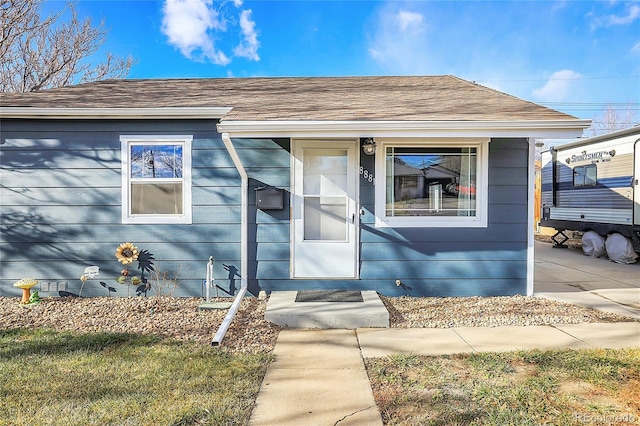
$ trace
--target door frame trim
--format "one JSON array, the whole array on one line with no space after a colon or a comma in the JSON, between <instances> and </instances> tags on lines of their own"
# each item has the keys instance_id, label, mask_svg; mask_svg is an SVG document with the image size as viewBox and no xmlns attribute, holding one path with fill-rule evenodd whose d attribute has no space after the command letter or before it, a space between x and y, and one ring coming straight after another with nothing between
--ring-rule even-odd
<instances>
[{"instance_id":1,"label":"door frame trim","mask_svg":"<svg viewBox=\"0 0 640 426\"><path fill-rule=\"evenodd\" d=\"M358 172L360 165L360 139L349 137L338 137L336 138L291 138L290 151L290 183L289 187L290 201L290 279L295 280L360 280L360 236L360 176ZM296 195L295 190L295 167L297 143L317 143L318 148L322 148L324 143L353 143L354 149L354 177L355 181L354 194L354 211L355 219L354 223L355 229L354 235L355 241L354 260L355 273L353 278L349 277L332 277L320 278L298 277L294 277L295 247L295 238L296 234L295 230L294 199Z\"/></svg>"},{"instance_id":2,"label":"door frame trim","mask_svg":"<svg viewBox=\"0 0 640 426\"><path fill-rule=\"evenodd\" d=\"M633 144L633 152L632 189L632 226L636 226L640 225L640 152L640 138L637 138Z\"/></svg>"}]
</instances>

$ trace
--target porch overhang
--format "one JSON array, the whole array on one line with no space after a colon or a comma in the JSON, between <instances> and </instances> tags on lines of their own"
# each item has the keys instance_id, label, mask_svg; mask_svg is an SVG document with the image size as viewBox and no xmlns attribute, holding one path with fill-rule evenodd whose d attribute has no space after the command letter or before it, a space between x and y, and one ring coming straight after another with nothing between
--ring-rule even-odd
<instances>
[{"instance_id":1,"label":"porch overhang","mask_svg":"<svg viewBox=\"0 0 640 426\"><path fill-rule=\"evenodd\" d=\"M359 121L296 121L292 120L278 121L227 121L223 119L217 126L219 133L227 133L236 138L284 137L295 138L334 137L498 137L553 138L565 139L582 137L583 130L591 126L591 119L520 121Z\"/></svg>"}]
</instances>

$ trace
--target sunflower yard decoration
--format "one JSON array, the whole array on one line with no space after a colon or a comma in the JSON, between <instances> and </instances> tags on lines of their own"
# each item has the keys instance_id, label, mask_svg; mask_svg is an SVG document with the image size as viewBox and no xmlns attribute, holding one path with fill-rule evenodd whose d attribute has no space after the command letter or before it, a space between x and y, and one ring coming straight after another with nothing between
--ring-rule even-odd
<instances>
[{"instance_id":1,"label":"sunflower yard decoration","mask_svg":"<svg viewBox=\"0 0 640 426\"><path fill-rule=\"evenodd\" d=\"M137 260L139 255L138 248L131 243L127 242L123 243L117 248L115 256L123 265L131 264L133 261Z\"/></svg>"},{"instance_id":2,"label":"sunflower yard decoration","mask_svg":"<svg viewBox=\"0 0 640 426\"><path fill-rule=\"evenodd\" d=\"M121 271L121 275L115 279L119 284L128 285L127 291L129 296L129 285L136 286L136 292L138 295L145 294L150 287L150 284L145 276L145 272L150 273L154 271L153 261L155 257L147 250L143 250L139 251L135 245L129 242L119 244L115 255L119 262L125 265L129 265L137 260L140 272L139 276L131 274L127 266Z\"/></svg>"}]
</instances>

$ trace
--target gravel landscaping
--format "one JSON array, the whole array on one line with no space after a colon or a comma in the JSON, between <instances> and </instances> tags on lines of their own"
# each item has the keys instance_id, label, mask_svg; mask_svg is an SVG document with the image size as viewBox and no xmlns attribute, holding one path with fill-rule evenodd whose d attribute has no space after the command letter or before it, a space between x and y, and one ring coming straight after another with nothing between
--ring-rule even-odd
<instances>
[{"instance_id":1,"label":"gravel landscaping","mask_svg":"<svg viewBox=\"0 0 640 426\"><path fill-rule=\"evenodd\" d=\"M210 344L227 311L223 310L198 310L203 299L191 298L152 297L147 298L135 297L127 298L107 297L85 298L44 298L40 304L26 307L19 304L19 298L0 297L0 329L23 328L49 328L58 330L82 332L114 332L151 334ZM599 322L634 321L630 318L534 297L514 296L510 297L429 298L400 297L381 297L390 314L391 328L422 327L444 328L466 326L536 325ZM266 302L252 297L244 300L222 343L222 347L234 352L268 352L273 349L280 327L263 320Z\"/></svg>"},{"instance_id":2,"label":"gravel landscaping","mask_svg":"<svg viewBox=\"0 0 640 426\"><path fill-rule=\"evenodd\" d=\"M634 319L565 303L548 300L536 297L512 296L508 297L420 298L403 297L393 298L381 297L390 314L390 327L405 328L437 328L470 327L523 326L582 323L635 321Z\"/></svg>"},{"instance_id":3,"label":"gravel landscaping","mask_svg":"<svg viewBox=\"0 0 640 426\"><path fill-rule=\"evenodd\" d=\"M211 344L215 334L228 310L199 310L198 306L204 301L198 298L144 297L106 297L84 298L64 297L66 298L44 298L40 304L27 307L19 305L17 298L0 298L0 329L19 328L51 328L59 331L141 333ZM280 328L264 320L265 301L261 301L256 298L245 298L222 343L223 346L233 351L248 352L259 352L272 350Z\"/></svg>"}]
</instances>

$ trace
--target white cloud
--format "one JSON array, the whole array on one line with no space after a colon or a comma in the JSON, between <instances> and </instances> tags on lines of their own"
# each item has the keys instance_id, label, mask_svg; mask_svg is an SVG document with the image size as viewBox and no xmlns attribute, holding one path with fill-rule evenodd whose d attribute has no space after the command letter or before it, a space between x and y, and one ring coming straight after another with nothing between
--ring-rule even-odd
<instances>
[{"instance_id":1,"label":"white cloud","mask_svg":"<svg viewBox=\"0 0 640 426\"><path fill-rule=\"evenodd\" d=\"M602 26L606 27L631 24L640 18L640 5L636 4L626 4L626 10L620 14L611 14L600 17L593 17L593 14L588 15L592 18L591 29L595 29Z\"/></svg>"},{"instance_id":2,"label":"white cloud","mask_svg":"<svg viewBox=\"0 0 640 426\"><path fill-rule=\"evenodd\" d=\"M399 73L409 73L414 74L423 72L424 55L427 50L428 38L424 35L427 29L424 14L403 10L390 12L386 8L380 15L377 23L373 26L375 33L371 35L371 41L368 51L370 57L381 65L391 68L388 72Z\"/></svg>"},{"instance_id":3,"label":"white cloud","mask_svg":"<svg viewBox=\"0 0 640 426\"><path fill-rule=\"evenodd\" d=\"M582 77L582 75L572 70L562 70L553 73L547 81L545 85L538 89L534 89L532 93L533 97L539 100L547 102L557 102L565 100L569 92L576 80Z\"/></svg>"},{"instance_id":4,"label":"white cloud","mask_svg":"<svg viewBox=\"0 0 640 426\"><path fill-rule=\"evenodd\" d=\"M408 30L414 30L421 31L423 28L423 22L424 18L423 15L418 13L405 11L400 11L394 18L396 21L401 32L405 32Z\"/></svg>"},{"instance_id":5,"label":"white cloud","mask_svg":"<svg viewBox=\"0 0 640 426\"><path fill-rule=\"evenodd\" d=\"M166 0L163 10L163 20L162 31L168 38L170 44L178 48L184 56L193 60L196 55L208 59L217 64L222 65L227 65L231 61L223 52L216 49L210 35L210 31L224 29L224 24L218 20L218 13L212 7L212 0Z\"/></svg>"},{"instance_id":6,"label":"white cloud","mask_svg":"<svg viewBox=\"0 0 640 426\"><path fill-rule=\"evenodd\" d=\"M229 46L228 37L220 37L221 33L226 33L228 25L236 25L238 20L233 17L226 20L221 16L229 16L215 7L214 0L164 0L163 11L162 32L167 36L169 44L176 47L186 58L202 61L206 60L218 65L228 65L232 60L219 45L226 41ZM238 47L234 51L235 56L243 57L253 60L259 60L257 50L260 45L258 41L255 21L251 21L251 10L242 10L239 16L239 24L243 38ZM233 0L233 5L237 8L242 7L242 0ZM229 2L218 2L219 9L228 6Z\"/></svg>"},{"instance_id":7,"label":"white cloud","mask_svg":"<svg viewBox=\"0 0 640 426\"><path fill-rule=\"evenodd\" d=\"M636 53L640 53L640 42L638 42L631 48L631 52Z\"/></svg>"},{"instance_id":8,"label":"white cloud","mask_svg":"<svg viewBox=\"0 0 640 426\"><path fill-rule=\"evenodd\" d=\"M255 22L251 20L251 10L243 10L240 17L240 25L243 36L243 40L234 50L235 55L239 57L244 57L256 61L260 60L257 50L260 44L257 38L257 33L255 27Z\"/></svg>"},{"instance_id":9,"label":"white cloud","mask_svg":"<svg viewBox=\"0 0 640 426\"><path fill-rule=\"evenodd\" d=\"M368 51L370 55L374 60L379 61L383 61L384 59L384 54L379 51L373 48L369 48Z\"/></svg>"},{"instance_id":10,"label":"white cloud","mask_svg":"<svg viewBox=\"0 0 640 426\"><path fill-rule=\"evenodd\" d=\"M640 5L631 5L628 10L626 15L619 16L613 15L608 16L607 19L609 25L625 25L633 23L636 19L640 18Z\"/></svg>"}]
</instances>

